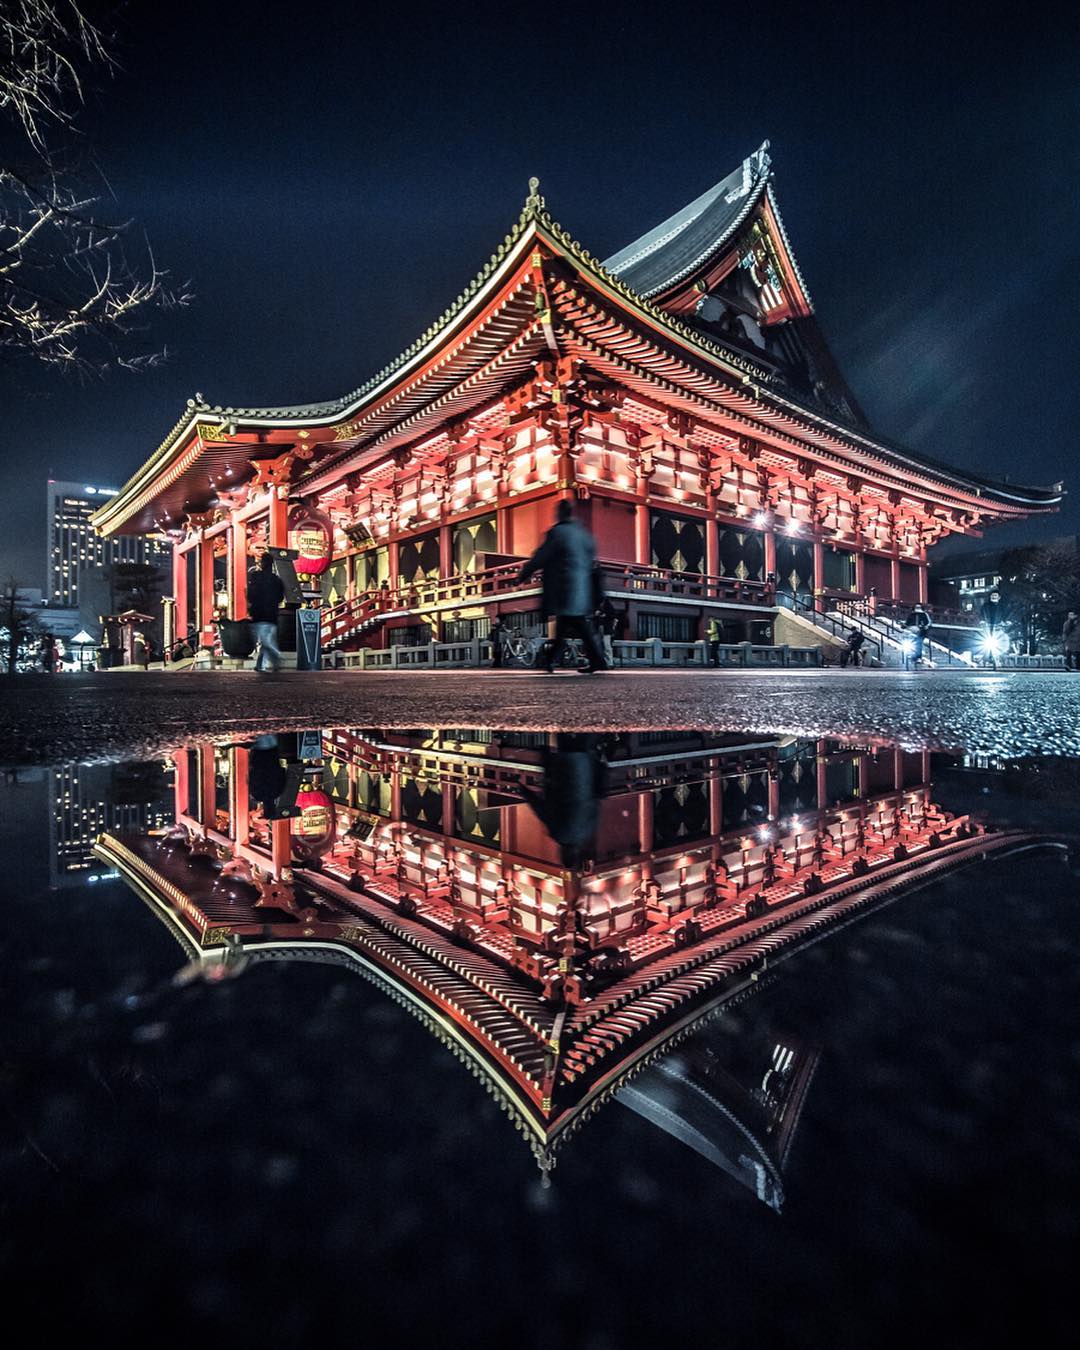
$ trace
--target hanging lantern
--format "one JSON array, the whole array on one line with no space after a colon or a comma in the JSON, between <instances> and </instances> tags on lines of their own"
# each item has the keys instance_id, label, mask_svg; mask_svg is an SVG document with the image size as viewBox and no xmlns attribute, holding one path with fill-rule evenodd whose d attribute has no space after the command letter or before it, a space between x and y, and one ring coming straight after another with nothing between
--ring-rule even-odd
<instances>
[{"instance_id":1,"label":"hanging lantern","mask_svg":"<svg viewBox=\"0 0 1080 1350\"><path fill-rule=\"evenodd\" d=\"M298 573L309 576L319 576L328 569L332 555L333 541L333 526L329 517L313 508L301 505L295 508L289 515L289 547L296 550L298 555L295 561L295 569Z\"/></svg>"},{"instance_id":2,"label":"hanging lantern","mask_svg":"<svg viewBox=\"0 0 1080 1350\"><path fill-rule=\"evenodd\" d=\"M300 858L311 858L323 855L331 846L335 837L336 819L335 806L331 797L322 789L303 789L297 793L296 804L300 814L292 819L292 844L294 854Z\"/></svg>"}]
</instances>

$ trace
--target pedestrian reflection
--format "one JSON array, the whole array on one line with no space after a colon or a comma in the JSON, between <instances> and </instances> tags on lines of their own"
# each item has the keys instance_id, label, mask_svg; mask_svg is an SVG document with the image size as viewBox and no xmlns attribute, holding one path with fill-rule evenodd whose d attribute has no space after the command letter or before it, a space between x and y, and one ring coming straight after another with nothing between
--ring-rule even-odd
<instances>
[{"instance_id":1,"label":"pedestrian reflection","mask_svg":"<svg viewBox=\"0 0 1080 1350\"><path fill-rule=\"evenodd\" d=\"M559 848L560 861L566 869L580 868L595 856L595 849L599 799L603 791L606 765L601 757L598 737L592 733L579 734L559 732L554 736L554 744L545 751L542 790L538 792L524 783L518 793L531 807Z\"/></svg>"}]
</instances>

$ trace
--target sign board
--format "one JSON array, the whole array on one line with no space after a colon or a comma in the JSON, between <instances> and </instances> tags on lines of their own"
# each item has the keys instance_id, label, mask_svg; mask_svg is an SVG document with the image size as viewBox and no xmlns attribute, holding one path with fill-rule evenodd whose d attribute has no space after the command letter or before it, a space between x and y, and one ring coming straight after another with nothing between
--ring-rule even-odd
<instances>
[{"instance_id":1,"label":"sign board","mask_svg":"<svg viewBox=\"0 0 1080 1350\"><path fill-rule=\"evenodd\" d=\"M302 602L303 597L297 576L294 561L297 555L294 550L274 546L267 549L273 560L274 571L283 583L286 602L298 604Z\"/></svg>"},{"instance_id":2,"label":"sign board","mask_svg":"<svg viewBox=\"0 0 1080 1350\"><path fill-rule=\"evenodd\" d=\"M308 730L300 733L298 737L298 758L303 761L322 761L322 732L318 730Z\"/></svg>"},{"instance_id":3,"label":"sign board","mask_svg":"<svg viewBox=\"0 0 1080 1350\"><path fill-rule=\"evenodd\" d=\"M297 660L297 670L317 670L321 668L321 610L312 608L296 610L297 638L296 644Z\"/></svg>"}]
</instances>

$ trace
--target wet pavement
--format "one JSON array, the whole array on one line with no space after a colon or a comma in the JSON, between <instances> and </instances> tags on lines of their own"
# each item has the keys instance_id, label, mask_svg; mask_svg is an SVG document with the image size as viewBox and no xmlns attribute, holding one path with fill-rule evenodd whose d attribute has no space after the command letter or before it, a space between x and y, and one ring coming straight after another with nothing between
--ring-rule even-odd
<instances>
[{"instance_id":1,"label":"wet pavement","mask_svg":"<svg viewBox=\"0 0 1080 1350\"><path fill-rule=\"evenodd\" d=\"M613 1349L645 1343L859 1347L900 1338L961 1347L1074 1341L1071 1283L1080 1218L1080 757L1074 739L1080 677L661 673L551 678L475 673L460 676L292 675L267 684L217 675L20 681L1 706L7 755L0 762L0 1197L0 1271L42 1337L307 1345L377 1332L391 1343Z\"/></svg>"},{"instance_id":2,"label":"wet pavement","mask_svg":"<svg viewBox=\"0 0 1080 1350\"><path fill-rule=\"evenodd\" d=\"M352 672L288 673L267 682L250 673L132 674L19 678L0 687L0 762L34 763L66 758L166 753L192 736L227 737L269 727L294 730L309 726L512 726L530 729L696 728L741 731L779 731L794 735L861 735L944 748L960 745L974 752L1008 754L1080 754L1080 674L1044 672L996 674L950 672L774 671L674 671L612 672L596 677L484 671L428 673Z\"/></svg>"}]
</instances>

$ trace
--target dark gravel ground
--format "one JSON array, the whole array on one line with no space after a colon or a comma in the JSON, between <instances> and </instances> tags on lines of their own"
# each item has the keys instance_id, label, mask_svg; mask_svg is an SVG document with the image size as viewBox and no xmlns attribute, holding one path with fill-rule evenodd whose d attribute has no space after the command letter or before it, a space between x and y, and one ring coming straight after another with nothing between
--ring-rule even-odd
<instances>
[{"instance_id":1,"label":"dark gravel ground","mask_svg":"<svg viewBox=\"0 0 1080 1350\"><path fill-rule=\"evenodd\" d=\"M680 671L612 672L599 677L484 671L428 673L388 672L291 672L267 681L248 673L102 673L84 676L20 676L0 683L0 763L16 764L157 755L192 739L245 737L258 731L340 726L433 727L467 726L555 730L671 728L885 739L910 747L955 748L1003 756L1080 754L1080 675L1057 673L860 672L852 671Z\"/></svg>"}]
</instances>

